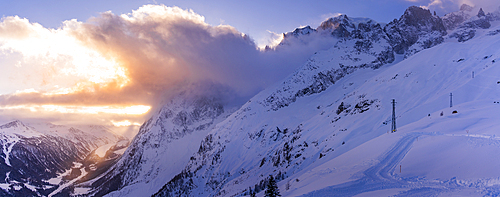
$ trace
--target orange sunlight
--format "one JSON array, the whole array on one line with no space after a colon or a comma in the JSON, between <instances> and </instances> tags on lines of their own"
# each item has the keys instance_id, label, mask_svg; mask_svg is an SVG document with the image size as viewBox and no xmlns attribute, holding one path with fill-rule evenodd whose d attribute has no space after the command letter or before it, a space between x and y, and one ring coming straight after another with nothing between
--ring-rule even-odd
<instances>
[{"instance_id":1,"label":"orange sunlight","mask_svg":"<svg viewBox=\"0 0 500 197\"><path fill-rule=\"evenodd\" d=\"M85 114L89 115L94 114L101 114L101 113L105 114L128 115L142 115L148 112L152 107L144 105L120 106L88 106L66 105L17 105L15 106L6 106L0 107L0 109L4 110L15 109L25 109L29 110L33 112L56 112L66 114Z\"/></svg>"},{"instance_id":2,"label":"orange sunlight","mask_svg":"<svg viewBox=\"0 0 500 197\"><path fill-rule=\"evenodd\" d=\"M136 122L131 122L128 120L119 121L115 121L111 120L111 123L116 127L125 127L134 125L135 126L141 126L141 124Z\"/></svg>"}]
</instances>

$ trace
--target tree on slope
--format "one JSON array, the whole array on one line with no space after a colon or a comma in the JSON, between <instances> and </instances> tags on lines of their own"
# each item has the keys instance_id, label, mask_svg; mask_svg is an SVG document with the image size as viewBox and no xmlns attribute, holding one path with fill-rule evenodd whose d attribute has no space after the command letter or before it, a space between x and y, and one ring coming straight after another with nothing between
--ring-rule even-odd
<instances>
[{"instance_id":1,"label":"tree on slope","mask_svg":"<svg viewBox=\"0 0 500 197\"><path fill-rule=\"evenodd\" d=\"M267 186L267 188L265 192L265 196L268 197L274 197L281 196L279 192L279 189L277 185L275 180L272 175L270 175L269 180Z\"/></svg>"}]
</instances>

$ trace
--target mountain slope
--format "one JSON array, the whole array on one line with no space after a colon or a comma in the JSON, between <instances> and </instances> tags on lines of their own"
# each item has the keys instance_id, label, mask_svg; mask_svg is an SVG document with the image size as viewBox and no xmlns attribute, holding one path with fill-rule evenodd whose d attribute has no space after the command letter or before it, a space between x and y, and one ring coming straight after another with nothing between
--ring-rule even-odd
<instances>
[{"instance_id":1,"label":"mountain slope","mask_svg":"<svg viewBox=\"0 0 500 197\"><path fill-rule=\"evenodd\" d=\"M444 38L443 26L433 18L423 17L428 23L410 22L431 33L417 39L402 36L403 43L414 43L409 46L402 46L406 60L379 67L354 67L347 72L325 79L322 71L330 69L339 70L345 55L359 54L342 51L353 44L338 44L328 51L319 52L302 68L283 82L256 95L239 110L217 125L202 141L200 148L183 171L166 184L155 196L221 196L248 195L252 191L261 192L269 174L279 181L279 186L284 196L305 194L317 190L309 195L333 195L348 196L366 192L391 192L402 195L416 195L475 191L496 193L495 188L485 182L499 176L493 173L489 177L475 176L483 169L471 168L462 173L470 173L466 180L459 180L434 174L442 180L425 179L433 171L417 174L417 178L406 175L396 176L396 163L402 162L419 136L447 136L464 130L451 125L459 125L472 128L481 128L476 122L462 123L468 117L486 121L490 127L478 132L478 136L490 136L500 125L496 124L494 110L484 110L485 114L481 115L481 109L497 108L500 95L498 82L500 51L497 46L500 42L498 21L489 21L493 25L487 29L477 29L474 37L465 42L459 42L455 39ZM388 134L392 98L397 100L397 120L400 130L394 134ZM460 118L439 122L441 111L450 119L454 117L449 107L449 93L454 95L454 103L459 114L469 112L475 115L464 115ZM371 57L364 54L358 61L369 62ZM445 162L447 157L434 157L436 163ZM487 162L490 155L486 154L477 158ZM457 149L451 149L453 155L460 154ZM419 29L406 24L411 31ZM435 44L427 44L428 40L436 40ZM425 120L433 116L434 123ZM472 180L473 185L462 184ZM357 65L354 60L347 65ZM438 186L443 189L427 189ZM410 21L403 17L399 21ZM431 126L440 122L441 126Z\"/></svg>"},{"instance_id":2,"label":"mountain slope","mask_svg":"<svg viewBox=\"0 0 500 197\"><path fill-rule=\"evenodd\" d=\"M55 182L56 178L72 167L75 162L82 160L94 149L102 145L118 141L121 138L113 134L107 128L100 126L88 126L72 127L49 124L32 124L28 125L20 121L16 120L0 126L0 145L3 151L0 154L0 186L3 191L10 195L19 196L38 196L47 195L57 188L61 180Z\"/></svg>"},{"instance_id":3,"label":"mountain slope","mask_svg":"<svg viewBox=\"0 0 500 197\"><path fill-rule=\"evenodd\" d=\"M196 92L204 92L211 89L205 86L202 86L203 91L199 89L182 92L168 102L153 116L143 124L138 134L133 140L121 159L108 171L102 176L94 180L81 184L81 186L90 186L94 188L89 194L99 196L112 192L107 196L133 196L150 195L161 188L163 184L175 176L187 163L192 154L198 149L199 143L208 132L213 129L214 125L222 120L229 114L228 110L223 101L222 95L215 91L209 94L200 94ZM120 191L111 192L118 189Z\"/></svg>"},{"instance_id":4,"label":"mountain slope","mask_svg":"<svg viewBox=\"0 0 500 197\"><path fill-rule=\"evenodd\" d=\"M455 105L473 106L479 101L483 109L497 97L495 77L487 77L488 72L496 73L495 65L500 57L497 47L500 28L493 14L467 19L457 25L457 29L447 29L442 19L421 8L409 7L401 17L386 25L364 18L350 18L344 15L327 20L316 29L305 27L286 34L284 39L277 49L295 44L304 44L320 39L333 43L329 50L319 51L292 75L256 95L234 113L228 112L219 98L188 91L165 104L142 128L119 162L99 178L81 184L82 187L93 187L87 195L129 196L150 195L160 189L154 196L239 196L257 192L261 195L269 176L274 176L278 182L280 189L285 196L308 195L334 195L349 196L363 193L367 195L382 192L421 195L428 191L424 187L446 187L442 190L429 192L456 192L453 188L443 185L455 180L448 178L441 180L425 179L429 173L420 172L416 178L395 176L397 163L406 162L406 155L413 152L411 148L419 137L437 136L439 127L425 126L429 130L421 131L424 118L439 117L442 110L450 118L452 112L448 109L449 93L453 92ZM398 132L390 134L391 99L397 100ZM453 35L461 29L474 30L474 35L465 41ZM485 20L491 27L469 26L477 20ZM488 179L475 176L477 184ZM472 108L457 108L462 114L462 110L473 112ZM445 136L456 131L443 129ZM454 184L455 189L472 189ZM417 155L412 161L423 158ZM457 124L451 121L445 124ZM475 76L472 81L472 70Z\"/></svg>"}]
</instances>

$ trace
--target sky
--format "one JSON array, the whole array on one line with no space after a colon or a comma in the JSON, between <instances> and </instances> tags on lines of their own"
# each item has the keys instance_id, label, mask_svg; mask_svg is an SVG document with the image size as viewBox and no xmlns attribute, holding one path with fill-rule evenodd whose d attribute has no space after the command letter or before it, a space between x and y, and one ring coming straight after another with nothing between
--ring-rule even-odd
<instances>
[{"instance_id":1,"label":"sky","mask_svg":"<svg viewBox=\"0 0 500 197\"><path fill-rule=\"evenodd\" d=\"M0 122L16 119L35 121L46 121L63 124L105 124L135 129L168 98L187 87L216 88L230 102L251 96L288 75L301 65L317 50L325 47L325 43L298 47L284 50L265 52L259 49L274 42L283 33L308 25L316 28L323 21L340 13L353 17L367 17L379 22L387 23L401 16L406 8L412 5L422 6L436 12L440 15L457 10L462 3L484 7L486 12L492 9L493 0L421 0L281 1L257 0L251 1L207 0L203 1L159 0L90 0L84 1L50 0L0 1L0 68ZM189 86L197 83L205 86Z\"/></svg>"}]
</instances>

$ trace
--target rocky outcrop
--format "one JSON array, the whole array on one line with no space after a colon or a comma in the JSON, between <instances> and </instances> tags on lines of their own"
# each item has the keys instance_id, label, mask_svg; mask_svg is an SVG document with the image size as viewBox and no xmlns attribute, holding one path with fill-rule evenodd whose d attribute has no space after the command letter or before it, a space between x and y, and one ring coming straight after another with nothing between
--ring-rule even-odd
<instances>
[{"instance_id":1,"label":"rocky outcrop","mask_svg":"<svg viewBox=\"0 0 500 197\"><path fill-rule=\"evenodd\" d=\"M438 17L432 15L430 11L416 6L413 6L408 8L399 20L395 20L389 23L384 29L394 50L395 53L399 54L403 54L407 57L416 53L424 49L426 49L441 43L444 41L443 36L447 34L442 20Z\"/></svg>"}]
</instances>

